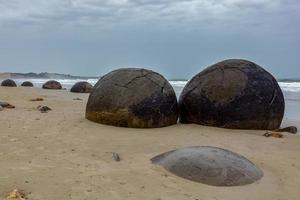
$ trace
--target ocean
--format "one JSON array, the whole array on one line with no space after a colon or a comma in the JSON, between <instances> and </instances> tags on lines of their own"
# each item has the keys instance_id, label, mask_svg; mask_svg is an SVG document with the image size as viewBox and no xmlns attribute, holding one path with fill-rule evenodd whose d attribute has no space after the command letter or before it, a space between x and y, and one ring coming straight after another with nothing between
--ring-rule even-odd
<instances>
[{"instance_id":1,"label":"ocean","mask_svg":"<svg viewBox=\"0 0 300 200\"><path fill-rule=\"evenodd\" d=\"M286 79L288 80L280 81L279 84L284 94L286 106L285 111L284 121L284 125L291 125L293 124L289 124L294 121L296 122L300 121L300 81L298 82L291 80ZM80 81L87 81L93 85L99 80L95 79L89 79L85 80L79 79L60 79L56 80L58 81L62 84L64 88L69 89L77 82ZM170 81L170 83L173 87L175 91L178 98L180 94L185 85L186 85L187 81ZM44 79L27 79L25 80L20 79L16 80L16 81L19 86L23 81L32 81L36 88L37 87L42 87L42 84L46 82L48 80Z\"/></svg>"}]
</instances>

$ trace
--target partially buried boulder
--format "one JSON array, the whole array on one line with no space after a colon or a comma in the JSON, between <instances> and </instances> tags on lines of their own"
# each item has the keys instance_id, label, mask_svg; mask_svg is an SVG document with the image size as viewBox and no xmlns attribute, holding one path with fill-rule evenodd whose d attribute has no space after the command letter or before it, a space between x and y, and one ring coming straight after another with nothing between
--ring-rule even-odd
<instances>
[{"instance_id":1,"label":"partially buried boulder","mask_svg":"<svg viewBox=\"0 0 300 200\"><path fill-rule=\"evenodd\" d=\"M93 87L91 84L85 81L81 81L83 82L78 82L72 87L70 91L76 93L90 93L92 91Z\"/></svg>"},{"instance_id":2,"label":"partially buried boulder","mask_svg":"<svg viewBox=\"0 0 300 200\"><path fill-rule=\"evenodd\" d=\"M151 159L151 161L155 164L163 166L165 169L178 176L189 180L206 184L216 186L239 186L253 183L258 180L263 176L263 172L250 161L243 157L233 152L224 149L213 147L204 146L202 147L189 147L164 153Z\"/></svg>"},{"instance_id":3,"label":"partially buried boulder","mask_svg":"<svg viewBox=\"0 0 300 200\"><path fill-rule=\"evenodd\" d=\"M1 86L10 87L17 87L17 86L14 80L9 79L5 79L7 80L2 81Z\"/></svg>"},{"instance_id":4,"label":"partially buried boulder","mask_svg":"<svg viewBox=\"0 0 300 200\"><path fill-rule=\"evenodd\" d=\"M86 109L86 118L92 121L105 124L124 127L147 128L151 128L162 127L172 125L177 123L178 112L177 101L174 90L167 80L161 75L153 71L144 69L130 68L126 68L113 71L104 76L98 81L89 97Z\"/></svg>"},{"instance_id":5,"label":"partially buried boulder","mask_svg":"<svg viewBox=\"0 0 300 200\"><path fill-rule=\"evenodd\" d=\"M279 128L283 118L285 105L283 94L275 78L263 68L252 62L244 60L233 59L223 61L209 67L191 79L184 88L179 100L180 108L180 121L183 123L194 123L211 126L240 129L252 129L273 130Z\"/></svg>"},{"instance_id":6,"label":"partially buried boulder","mask_svg":"<svg viewBox=\"0 0 300 200\"><path fill-rule=\"evenodd\" d=\"M42 87L44 88L42 89L62 89L62 88L61 84L57 81L53 80L49 80L51 81L47 81L45 84L44 83Z\"/></svg>"},{"instance_id":7,"label":"partially buried boulder","mask_svg":"<svg viewBox=\"0 0 300 200\"><path fill-rule=\"evenodd\" d=\"M28 81L26 81L22 83L21 86L26 87L33 87L34 86L32 82Z\"/></svg>"}]
</instances>

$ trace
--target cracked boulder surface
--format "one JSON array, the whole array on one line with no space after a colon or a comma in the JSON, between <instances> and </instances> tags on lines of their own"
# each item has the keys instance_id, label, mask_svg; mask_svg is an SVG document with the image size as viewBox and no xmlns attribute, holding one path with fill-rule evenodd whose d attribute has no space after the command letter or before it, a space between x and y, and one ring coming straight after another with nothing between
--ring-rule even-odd
<instances>
[{"instance_id":1,"label":"cracked boulder surface","mask_svg":"<svg viewBox=\"0 0 300 200\"><path fill-rule=\"evenodd\" d=\"M22 83L21 86L26 87L33 87L34 86L32 82L28 81L26 81Z\"/></svg>"},{"instance_id":2,"label":"cracked boulder surface","mask_svg":"<svg viewBox=\"0 0 300 200\"><path fill-rule=\"evenodd\" d=\"M86 118L92 121L104 124L123 127L142 128L155 128L169 126L177 123L178 111L177 99L174 90L167 80L161 75L153 71L137 68L126 68L113 71L102 77L96 84L89 97L86 109Z\"/></svg>"},{"instance_id":3,"label":"cracked boulder surface","mask_svg":"<svg viewBox=\"0 0 300 200\"><path fill-rule=\"evenodd\" d=\"M1 84L1 86L10 87L17 87L17 86L14 80L8 79L4 80L3 80Z\"/></svg>"},{"instance_id":4,"label":"cracked boulder surface","mask_svg":"<svg viewBox=\"0 0 300 200\"><path fill-rule=\"evenodd\" d=\"M152 163L159 165L163 167L170 172L180 177L193 181L214 186L238 186L250 184L262 178L264 173L250 161L244 157L233 152L224 149L206 146L199 147L188 147L164 153L151 159Z\"/></svg>"},{"instance_id":5,"label":"cracked boulder surface","mask_svg":"<svg viewBox=\"0 0 300 200\"><path fill-rule=\"evenodd\" d=\"M45 89L62 89L62 85L57 81L53 80L49 80L51 81L48 81L44 84L43 84L42 88Z\"/></svg>"},{"instance_id":6,"label":"cracked boulder surface","mask_svg":"<svg viewBox=\"0 0 300 200\"><path fill-rule=\"evenodd\" d=\"M70 91L76 93L90 93L92 91L93 87L91 84L85 81L81 81L83 82L78 82L73 86L72 87Z\"/></svg>"},{"instance_id":7,"label":"cracked boulder surface","mask_svg":"<svg viewBox=\"0 0 300 200\"><path fill-rule=\"evenodd\" d=\"M184 88L179 100L180 114L180 121L183 123L194 123L203 125L221 127L225 128L240 129L274 130L280 127L283 118L285 105L283 94L275 78L268 72L256 64L246 60L233 59L220 62L209 67L192 78Z\"/></svg>"}]
</instances>

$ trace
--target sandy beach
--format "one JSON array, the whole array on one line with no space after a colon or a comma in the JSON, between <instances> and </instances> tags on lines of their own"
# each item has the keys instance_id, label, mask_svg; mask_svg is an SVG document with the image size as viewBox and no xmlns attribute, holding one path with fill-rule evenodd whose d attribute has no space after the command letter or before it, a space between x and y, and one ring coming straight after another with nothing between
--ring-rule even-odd
<instances>
[{"instance_id":1,"label":"sandy beach","mask_svg":"<svg viewBox=\"0 0 300 200\"><path fill-rule=\"evenodd\" d=\"M283 138L263 137L264 131L234 130L207 127L198 125L190 125L180 124L164 128L150 129L140 129L120 128L93 123L85 119L85 110L88 94L73 94L66 90L46 90L35 88L10 88L0 87L0 99L15 105L16 109L4 109L0 114L0 198L5 199L6 194L16 188L24 192L29 200L63 200L124 199L139 200L143 199L156 200L172 200L176 199L185 200L242 200L264 200L268 199L293 200L299 199L300 193L300 136L285 133ZM245 156L263 170L265 176L260 180L250 185L235 187L214 187L182 179L151 163L149 159L164 152L187 146L213 146L227 149ZM53 110L47 113L41 113L35 108L39 105L47 105ZM117 152L121 158L120 162L113 161L111 152ZM46 99L42 102L33 102L29 99L40 97ZM83 101L73 100L80 97ZM295 126L299 127L300 123L296 122Z\"/></svg>"}]
</instances>

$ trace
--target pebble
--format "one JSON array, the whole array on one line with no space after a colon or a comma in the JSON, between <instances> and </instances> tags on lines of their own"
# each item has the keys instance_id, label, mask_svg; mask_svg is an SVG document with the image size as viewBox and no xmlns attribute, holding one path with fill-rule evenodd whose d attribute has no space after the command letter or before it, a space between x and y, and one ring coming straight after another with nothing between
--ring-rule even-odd
<instances>
[{"instance_id":1,"label":"pebble","mask_svg":"<svg viewBox=\"0 0 300 200\"><path fill-rule=\"evenodd\" d=\"M82 100L81 98L75 98L73 100L83 101Z\"/></svg>"},{"instance_id":2,"label":"pebble","mask_svg":"<svg viewBox=\"0 0 300 200\"><path fill-rule=\"evenodd\" d=\"M9 103L0 101L0 106L5 107L9 105Z\"/></svg>"},{"instance_id":3,"label":"pebble","mask_svg":"<svg viewBox=\"0 0 300 200\"><path fill-rule=\"evenodd\" d=\"M34 99L30 99L30 101L44 101L44 99L42 98L38 98L40 97Z\"/></svg>"},{"instance_id":4,"label":"pebble","mask_svg":"<svg viewBox=\"0 0 300 200\"><path fill-rule=\"evenodd\" d=\"M116 161L118 162L122 160L121 159L119 155L117 153L113 152L112 153L112 158Z\"/></svg>"},{"instance_id":5,"label":"pebble","mask_svg":"<svg viewBox=\"0 0 300 200\"><path fill-rule=\"evenodd\" d=\"M40 106L37 107L40 112L42 113L46 113L51 110L53 110L47 106L38 105Z\"/></svg>"},{"instance_id":6,"label":"pebble","mask_svg":"<svg viewBox=\"0 0 300 200\"><path fill-rule=\"evenodd\" d=\"M14 108L16 107L6 102L0 101L0 106L3 108Z\"/></svg>"}]
</instances>

